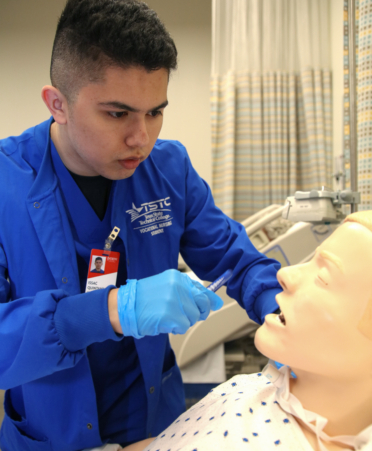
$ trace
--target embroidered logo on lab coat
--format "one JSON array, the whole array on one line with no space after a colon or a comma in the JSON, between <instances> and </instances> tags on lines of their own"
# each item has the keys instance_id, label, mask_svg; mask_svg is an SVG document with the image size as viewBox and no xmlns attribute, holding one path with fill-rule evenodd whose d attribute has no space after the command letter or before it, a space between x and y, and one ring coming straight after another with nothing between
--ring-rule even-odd
<instances>
[{"instance_id":1,"label":"embroidered logo on lab coat","mask_svg":"<svg viewBox=\"0 0 372 451\"><path fill-rule=\"evenodd\" d=\"M164 233L164 228L168 227L172 225L172 215L170 197L166 197L166 198L141 204L140 207L136 207L134 203L132 203L132 208L125 212L131 216L131 222L134 226L134 230L139 230L140 233L151 233L151 235L156 235L160 233Z\"/></svg>"}]
</instances>

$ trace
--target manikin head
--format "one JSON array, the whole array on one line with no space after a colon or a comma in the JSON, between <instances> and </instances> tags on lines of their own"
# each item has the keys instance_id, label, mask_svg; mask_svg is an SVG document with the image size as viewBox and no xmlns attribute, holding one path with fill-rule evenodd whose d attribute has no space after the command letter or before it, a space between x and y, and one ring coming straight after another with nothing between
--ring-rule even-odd
<instances>
[{"instance_id":1,"label":"manikin head","mask_svg":"<svg viewBox=\"0 0 372 451\"><path fill-rule=\"evenodd\" d=\"M167 104L167 90L170 71L177 67L177 52L174 42L157 16L145 3L135 0L68 0L59 21L53 46L50 75L53 86L44 86L42 96L55 121L52 125L51 135L64 164L74 173L89 176L101 175L114 180L130 177L138 165L148 157L161 130L164 109Z\"/></svg>"},{"instance_id":2,"label":"manikin head","mask_svg":"<svg viewBox=\"0 0 372 451\"><path fill-rule=\"evenodd\" d=\"M313 259L308 263L284 268L279 271L277 276L283 290L276 298L283 315L268 315L263 326L258 329L255 340L256 347L266 356L289 366L295 371L303 371L337 379L352 379L362 374L372 375L372 279L371 275L372 261L372 211L355 213L348 216L343 224L326 240L319 246Z\"/></svg>"}]
</instances>

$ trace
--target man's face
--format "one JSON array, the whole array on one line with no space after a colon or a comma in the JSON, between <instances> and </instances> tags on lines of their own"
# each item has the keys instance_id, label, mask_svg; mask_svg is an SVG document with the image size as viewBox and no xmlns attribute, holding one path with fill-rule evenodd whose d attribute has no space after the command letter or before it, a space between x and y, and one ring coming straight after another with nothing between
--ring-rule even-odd
<instances>
[{"instance_id":1,"label":"man's face","mask_svg":"<svg viewBox=\"0 0 372 451\"><path fill-rule=\"evenodd\" d=\"M59 152L64 163L70 170L80 175L93 176L100 175L113 180L123 179L131 176L140 163L148 157L159 135L162 125L164 108L167 103L168 72L165 68L148 73L145 69L134 67L126 69L112 67L107 69L103 83L91 83L80 90L75 101L68 105L67 116L67 123L62 126L62 138Z\"/></svg>"},{"instance_id":2,"label":"man's face","mask_svg":"<svg viewBox=\"0 0 372 451\"><path fill-rule=\"evenodd\" d=\"M102 260L95 260L95 266L96 270L101 270L101 269L103 262Z\"/></svg>"},{"instance_id":3,"label":"man's face","mask_svg":"<svg viewBox=\"0 0 372 451\"><path fill-rule=\"evenodd\" d=\"M267 356L297 369L334 377L354 377L360 371L367 371L366 365L371 369L372 355L372 342L357 329L372 295L372 233L362 225L354 223L346 223L341 226L318 248L315 256L309 263L285 268L278 272L278 279L284 291L275 297L283 314L282 320L275 314L266 316L265 323L256 333L255 344L260 351Z\"/></svg>"}]
</instances>

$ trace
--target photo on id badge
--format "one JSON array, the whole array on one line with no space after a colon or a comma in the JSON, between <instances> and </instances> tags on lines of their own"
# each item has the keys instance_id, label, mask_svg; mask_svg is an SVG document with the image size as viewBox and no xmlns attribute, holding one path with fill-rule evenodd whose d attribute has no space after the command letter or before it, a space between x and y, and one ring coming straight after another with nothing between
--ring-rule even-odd
<instances>
[{"instance_id":1,"label":"photo on id badge","mask_svg":"<svg viewBox=\"0 0 372 451\"><path fill-rule=\"evenodd\" d=\"M104 274L105 273L105 269L106 257L99 256L97 255L93 255L91 260L91 264L90 271L92 273Z\"/></svg>"}]
</instances>

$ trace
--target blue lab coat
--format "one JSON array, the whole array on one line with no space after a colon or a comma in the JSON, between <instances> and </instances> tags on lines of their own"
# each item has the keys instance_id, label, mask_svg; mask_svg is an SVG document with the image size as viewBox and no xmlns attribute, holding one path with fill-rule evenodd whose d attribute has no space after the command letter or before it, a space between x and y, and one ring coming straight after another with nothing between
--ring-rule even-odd
<instances>
[{"instance_id":1,"label":"blue lab coat","mask_svg":"<svg viewBox=\"0 0 372 451\"><path fill-rule=\"evenodd\" d=\"M0 434L1 451L72 451L100 445L96 399L86 348L92 343L121 337L105 335L101 323L108 320L107 303L102 301L103 292L81 293L74 240L65 204L51 159L49 131L52 119L26 131L20 136L0 140L0 389L5 389L5 417ZM132 177L113 182L111 228L118 226L126 251L128 279L141 279L178 266L178 252L201 279L212 281L229 268L234 268L234 273L228 284L228 294L239 302L253 320L261 322L266 314L277 309L274 296L280 289L275 277L279 264L256 251L241 225L225 216L214 204L209 187L196 173L183 146L179 142L158 140L151 154L136 170ZM147 435L155 436L172 422L184 409L182 382L166 333L153 337L146 337L135 342L147 394ZM102 303L102 317L89 317L89 305L94 302Z\"/></svg>"}]
</instances>

